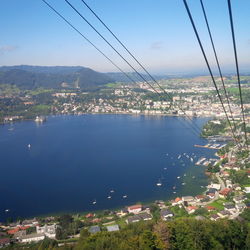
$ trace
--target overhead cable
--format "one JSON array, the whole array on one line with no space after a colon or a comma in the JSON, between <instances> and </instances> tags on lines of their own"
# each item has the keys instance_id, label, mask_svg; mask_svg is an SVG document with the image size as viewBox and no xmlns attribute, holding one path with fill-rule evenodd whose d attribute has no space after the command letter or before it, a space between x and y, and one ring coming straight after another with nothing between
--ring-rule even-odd
<instances>
[{"instance_id":1,"label":"overhead cable","mask_svg":"<svg viewBox=\"0 0 250 250\"><path fill-rule=\"evenodd\" d=\"M229 99L229 96L225 86L225 83L222 74L221 69L218 58L214 43L213 39L209 25L205 9L203 4L203 0L200 0L201 5L202 9L206 24L209 35L213 50L216 62L220 77L223 87L224 92L227 102L228 106L231 116L233 122L234 130L235 131L236 131L236 127L235 122L232 111Z\"/></svg>"},{"instance_id":2,"label":"overhead cable","mask_svg":"<svg viewBox=\"0 0 250 250\"><path fill-rule=\"evenodd\" d=\"M134 83L137 85L137 82L129 76L129 74L125 72L116 64L105 54L93 43L85 36L70 22L61 14L45 0L42 0L47 6L61 18L73 29L83 38L90 44L100 53L111 63L122 73L129 79ZM191 125L192 131L195 135L199 135L199 131L198 133ZM161 97L163 97L162 94L155 90L156 93ZM181 120L179 120L180 122L184 124L185 127L185 123ZM137 103L139 102L137 98L135 97L137 101Z\"/></svg>"},{"instance_id":3,"label":"overhead cable","mask_svg":"<svg viewBox=\"0 0 250 250\"><path fill-rule=\"evenodd\" d=\"M188 15L194 31L198 42L204 58L208 69L211 77L219 99L221 103L223 110L226 116L226 118L229 124L232 135L235 141L236 143L237 141L237 139L234 132L230 121L225 108L223 101L218 88L215 81L210 65L208 61L207 57L200 39L199 35L192 17L192 15L190 11L187 3L186 0L183 0L184 5L186 9Z\"/></svg>"},{"instance_id":4,"label":"overhead cable","mask_svg":"<svg viewBox=\"0 0 250 250\"><path fill-rule=\"evenodd\" d=\"M130 67L135 71L137 75L141 77L141 79L145 82L156 92L157 92L156 90L141 73L139 73L131 63L122 55L97 29L79 12L68 0L65 0L66 3L83 19L99 36L116 52L126 63ZM170 100L171 102L172 100L172 96L168 93L165 90L165 89L160 86L158 82L154 79L152 75L151 76L147 70L141 65L144 69L145 71L157 85ZM178 103L178 108L182 111L192 126L196 127L194 128L199 131L199 129L197 125L193 123L192 119L188 116L187 116L185 111L183 110L179 104Z\"/></svg>"},{"instance_id":5,"label":"overhead cable","mask_svg":"<svg viewBox=\"0 0 250 250\"><path fill-rule=\"evenodd\" d=\"M235 62L237 74L237 78L239 91L240 99L241 108L243 121L243 126L245 138L246 144L247 142L247 137L246 126L244 110L242 94L241 85L239 69L238 63L238 59L236 45L234 29L233 19L232 14L231 2L232 1L228 0L228 6L230 21L231 30L233 43L234 52Z\"/></svg>"}]
</instances>

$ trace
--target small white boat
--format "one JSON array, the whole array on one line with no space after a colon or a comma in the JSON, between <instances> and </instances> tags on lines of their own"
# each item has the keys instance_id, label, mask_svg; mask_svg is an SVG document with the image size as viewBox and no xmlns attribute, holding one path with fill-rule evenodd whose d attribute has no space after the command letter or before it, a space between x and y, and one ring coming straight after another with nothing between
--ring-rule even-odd
<instances>
[{"instance_id":1,"label":"small white boat","mask_svg":"<svg viewBox=\"0 0 250 250\"><path fill-rule=\"evenodd\" d=\"M94 205L97 203L95 199L92 203Z\"/></svg>"},{"instance_id":2,"label":"small white boat","mask_svg":"<svg viewBox=\"0 0 250 250\"><path fill-rule=\"evenodd\" d=\"M5 209L5 211L6 213L10 211L9 209Z\"/></svg>"},{"instance_id":3,"label":"small white boat","mask_svg":"<svg viewBox=\"0 0 250 250\"><path fill-rule=\"evenodd\" d=\"M110 193L114 193L114 190L111 190Z\"/></svg>"},{"instance_id":4,"label":"small white boat","mask_svg":"<svg viewBox=\"0 0 250 250\"><path fill-rule=\"evenodd\" d=\"M194 161L192 157L190 159L192 163Z\"/></svg>"},{"instance_id":5,"label":"small white boat","mask_svg":"<svg viewBox=\"0 0 250 250\"><path fill-rule=\"evenodd\" d=\"M166 166L164 169L165 170L167 170Z\"/></svg>"},{"instance_id":6,"label":"small white boat","mask_svg":"<svg viewBox=\"0 0 250 250\"><path fill-rule=\"evenodd\" d=\"M110 199L113 197L109 196L106 198Z\"/></svg>"},{"instance_id":7,"label":"small white boat","mask_svg":"<svg viewBox=\"0 0 250 250\"><path fill-rule=\"evenodd\" d=\"M182 185L186 185L186 183L182 183Z\"/></svg>"},{"instance_id":8,"label":"small white boat","mask_svg":"<svg viewBox=\"0 0 250 250\"><path fill-rule=\"evenodd\" d=\"M184 178L186 175L187 174L184 174Z\"/></svg>"},{"instance_id":9,"label":"small white boat","mask_svg":"<svg viewBox=\"0 0 250 250\"><path fill-rule=\"evenodd\" d=\"M123 195L123 199L126 199L127 197L127 195Z\"/></svg>"},{"instance_id":10,"label":"small white boat","mask_svg":"<svg viewBox=\"0 0 250 250\"><path fill-rule=\"evenodd\" d=\"M180 179L182 177L178 176L177 175L177 179Z\"/></svg>"},{"instance_id":11,"label":"small white boat","mask_svg":"<svg viewBox=\"0 0 250 250\"><path fill-rule=\"evenodd\" d=\"M173 193L176 194L175 190Z\"/></svg>"},{"instance_id":12,"label":"small white boat","mask_svg":"<svg viewBox=\"0 0 250 250\"><path fill-rule=\"evenodd\" d=\"M181 155L179 155L178 158L179 160L181 157Z\"/></svg>"},{"instance_id":13,"label":"small white boat","mask_svg":"<svg viewBox=\"0 0 250 250\"><path fill-rule=\"evenodd\" d=\"M196 176L191 177L194 179L195 177Z\"/></svg>"},{"instance_id":14,"label":"small white boat","mask_svg":"<svg viewBox=\"0 0 250 250\"><path fill-rule=\"evenodd\" d=\"M162 186L162 182L160 180L155 184L158 186Z\"/></svg>"},{"instance_id":15,"label":"small white boat","mask_svg":"<svg viewBox=\"0 0 250 250\"><path fill-rule=\"evenodd\" d=\"M28 148L31 148L31 144L28 144Z\"/></svg>"}]
</instances>

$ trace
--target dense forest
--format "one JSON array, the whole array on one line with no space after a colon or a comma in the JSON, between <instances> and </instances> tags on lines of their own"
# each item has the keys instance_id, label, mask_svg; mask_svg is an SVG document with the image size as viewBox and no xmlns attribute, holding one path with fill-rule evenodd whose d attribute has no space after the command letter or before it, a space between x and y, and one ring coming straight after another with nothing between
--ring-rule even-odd
<instances>
[{"instance_id":1,"label":"dense forest","mask_svg":"<svg viewBox=\"0 0 250 250\"><path fill-rule=\"evenodd\" d=\"M237 249L241 250L250 249L250 228L248 223L250 214L249 208L242 215L241 221L233 220L220 220L215 222L207 220L198 220L194 218L181 218L171 221L166 222L162 221L156 221L133 223L126 226L119 231L115 232L110 232L104 231L92 234L87 231L87 229L83 229L77 242L69 240L67 244L59 247L56 241L47 239L39 243L27 246L18 246L18 249L55 249L98 250L102 250L106 249L113 250L165 250L170 249L177 250L195 250L216 249L220 250L225 249ZM10 246L8 249L15 249Z\"/></svg>"}]
</instances>

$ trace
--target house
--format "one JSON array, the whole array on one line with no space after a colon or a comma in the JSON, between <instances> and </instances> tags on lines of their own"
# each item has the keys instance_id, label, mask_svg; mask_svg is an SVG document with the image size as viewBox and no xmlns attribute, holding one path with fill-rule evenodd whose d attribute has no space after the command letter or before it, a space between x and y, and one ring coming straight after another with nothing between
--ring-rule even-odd
<instances>
[{"instance_id":1,"label":"house","mask_svg":"<svg viewBox=\"0 0 250 250\"><path fill-rule=\"evenodd\" d=\"M232 184L231 180L226 180L226 187L228 188L232 188L233 185Z\"/></svg>"},{"instance_id":2,"label":"house","mask_svg":"<svg viewBox=\"0 0 250 250\"><path fill-rule=\"evenodd\" d=\"M211 220L214 221L215 221L221 218L218 214L212 214L210 217Z\"/></svg>"},{"instance_id":3,"label":"house","mask_svg":"<svg viewBox=\"0 0 250 250\"><path fill-rule=\"evenodd\" d=\"M145 221L152 220L152 215L148 213L140 213L139 216L141 219Z\"/></svg>"},{"instance_id":4,"label":"house","mask_svg":"<svg viewBox=\"0 0 250 250\"><path fill-rule=\"evenodd\" d=\"M126 224L138 222L142 220L146 221L151 220L152 220L152 215L148 213L139 213L141 214L137 214L133 216L128 217L126 221L128 223Z\"/></svg>"},{"instance_id":5,"label":"house","mask_svg":"<svg viewBox=\"0 0 250 250\"><path fill-rule=\"evenodd\" d=\"M13 238L19 240L20 238L21 237L26 235L26 230L21 230L17 231L15 234L14 232Z\"/></svg>"},{"instance_id":6,"label":"house","mask_svg":"<svg viewBox=\"0 0 250 250\"><path fill-rule=\"evenodd\" d=\"M8 238L4 238L0 239L0 248L7 247L9 244L10 246L10 239Z\"/></svg>"},{"instance_id":7,"label":"house","mask_svg":"<svg viewBox=\"0 0 250 250\"><path fill-rule=\"evenodd\" d=\"M129 206L128 208L128 212L131 213L137 214L138 213L142 211L142 205L140 204L136 204L138 205Z\"/></svg>"},{"instance_id":8,"label":"house","mask_svg":"<svg viewBox=\"0 0 250 250\"><path fill-rule=\"evenodd\" d=\"M232 203L225 203L224 205L224 209L227 211L232 212L236 212L236 208L234 204Z\"/></svg>"},{"instance_id":9,"label":"house","mask_svg":"<svg viewBox=\"0 0 250 250\"><path fill-rule=\"evenodd\" d=\"M122 217L126 215L127 215L128 211L127 209L123 209L118 212L116 212L116 215L120 217Z\"/></svg>"},{"instance_id":10,"label":"house","mask_svg":"<svg viewBox=\"0 0 250 250\"><path fill-rule=\"evenodd\" d=\"M89 232L93 234L101 231L100 227L96 225L97 226L91 226L88 230Z\"/></svg>"},{"instance_id":11,"label":"house","mask_svg":"<svg viewBox=\"0 0 250 250\"><path fill-rule=\"evenodd\" d=\"M178 196L175 200L171 201L172 206L178 205L182 203L182 199L179 197Z\"/></svg>"},{"instance_id":12,"label":"house","mask_svg":"<svg viewBox=\"0 0 250 250\"><path fill-rule=\"evenodd\" d=\"M38 222L36 218L32 219L27 220L29 219L26 220L23 220L22 223L23 226L28 226L32 227L38 225Z\"/></svg>"},{"instance_id":13,"label":"house","mask_svg":"<svg viewBox=\"0 0 250 250\"><path fill-rule=\"evenodd\" d=\"M224 210L221 211L216 214L218 214L220 218L225 218L231 215L232 214L228 211Z\"/></svg>"},{"instance_id":14,"label":"house","mask_svg":"<svg viewBox=\"0 0 250 250\"><path fill-rule=\"evenodd\" d=\"M192 196L183 196L182 199L183 202L190 202L194 201L194 197Z\"/></svg>"},{"instance_id":15,"label":"house","mask_svg":"<svg viewBox=\"0 0 250 250\"><path fill-rule=\"evenodd\" d=\"M17 227L7 231L8 234L13 235L19 231L21 230L25 230L31 227L29 226L20 226L18 227Z\"/></svg>"},{"instance_id":16,"label":"house","mask_svg":"<svg viewBox=\"0 0 250 250\"><path fill-rule=\"evenodd\" d=\"M226 198L231 191L231 189L229 188L225 188L219 192L219 197L224 198Z\"/></svg>"},{"instance_id":17,"label":"house","mask_svg":"<svg viewBox=\"0 0 250 250\"><path fill-rule=\"evenodd\" d=\"M206 198L206 196L204 195L198 195L196 196L195 197L196 201L199 202Z\"/></svg>"},{"instance_id":18,"label":"house","mask_svg":"<svg viewBox=\"0 0 250 250\"><path fill-rule=\"evenodd\" d=\"M242 211L247 207L246 204L242 203L237 203L235 206L238 211Z\"/></svg>"},{"instance_id":19,"label":"house","mask_svg":"<svg viewBox=\"0 0 250 250\"><path fill-rule=\"evenodd\" d=\"M185 208L187 209L185 210L189 213L187 214L191 214L195 212L198 208L197 206L189 206Z\"/></svg>"},{"instance_id":20,"label":"house","mask_svg":"<svg viewBox=\"0 0 250 250\"><path fill-rule=\"evenodd\" d=\"M244 192L246 193L250 193L250 187L245 187Z\"/></svg>"},{"instance_id":21,"label":"house","mask_svg":"<svg viewBox=\"0 0 250 250\"><path fill-rule=\"evenodd\" d=\"M207 196L209 193L213 193L214 195L217 191L217 189L213 188L209 188L207 192L206 193Z\"/></svg>"},{"instance_id":22,"label":"house","mask_svg":"<svg viewBox=\"0 0 250 250\"><path fill-rule=\"evenodd\" d=\"M55 224L49 225L45 224L43 227L37 226L36 225L36 230L37 234L41 234L41 233L45 234L45 236L49 237L47 238L55 239L56 235L56 231L57 225Z\"/></svg>"},{"instance_id":23,"label":"house","mask_svg":"<svg viewBox=\"0 0 250 250\"><path fill-rule=\"evenodd\" d=\"M205 207L209 212L212 211L214 211L216 208L213 206L209 206L209 205Z\"/></svg>"},{"instance_id":24,"label":"house","mask_svg":"<svg viewBox=\"0 0 250 250\"><path fill-rule=\"evenodd\" d=\"M166 208L165 202L160 200L159 201L155 201L155 203L158 207L159 206L160 209Z\"/></svg>"},{"instance_id":25,"label":"house","mask_svg":"<svg viewBox=\"0 0 250 250\"><path fill-rule=\"evenodd\" d=\"M215 190L220 190L221 186L220 184L212 183L210 186L210 188L217 189Z\"/></svg>"},{"instance_id":26,"label":"house","mask_svg":"<svg viewBox=\"0 0 250 250\"><path fill-rule=\"evenodd\" d=\"M245 199L246 201L246 196L240 195L242 196L235 196L233 199L233 201L237 204L238 203L242 203Z\"/></svg>"},{"instance_id":27,"label":"house","mask_svg":"<svg viewBox=\"0 0 250 250\"><path fill-rule=\"evenodd\" d=\"M19 239L21 243L26 243L37 242L45 239L45 235L43 234L39 234L35 233L33 234L25 235L20 237Z\"/></svg>"},{"instance_id":28,"label":"house","mask_svg":"<svg viewBox=\"0 0 250 250\"><path fill-rule=\"evenodd\" d=\"M94 214L90 213L89 213L84 217L89 218L91 218L95 216Z\"/></svg>"},{"instance_id":29,"label":"house","mask_svg":"<svg viewBox=\"0 0 250 250\"><path fill-rule=\"evenodd\" d=\"M108 226L106 227L108 232L119 231L119 227L116 223L116 225Z\"/></svg>"},{"instance_id":30,"label":"house","mask_svg":"<svg viewBox=\"0 0 250 250\"><path fill-rule=\"evenodd\" d=\"M174 214L174 213L168 209L163 209L160 211L160 215L163 220L167 220L175 215Z\"/></svg>"},{"instance_id":31,"label":"house","mask_svg":"<svg viewBox=\"0 0 250 250\"><path fill-rule=\"evenodd\" d=\"M230 175L231 174L227 171L221 171L220 175L223 177L229 177Z\"/></svg>"},{"instance_id":32,"label":"house","mask_svg":"<svg viewBox=\"0 0 250 250\"><path fill-rule=\"evenodd\" d=\"M126 219L126 222L127 224L132 223L138 222L142 219L137 215L133 215L135 216L131 216Z\"/></svg>"},{"instance_id":33,"label":"house","mask_svg":"<svg viewBox=\"0 0 250 250\"><path fill-rule=\"evenodd\" d=\"M214 193L208 193L207 196L208 197L211 199L212 199L216 196L215 195Z\"/></svg>"}]
</instances>

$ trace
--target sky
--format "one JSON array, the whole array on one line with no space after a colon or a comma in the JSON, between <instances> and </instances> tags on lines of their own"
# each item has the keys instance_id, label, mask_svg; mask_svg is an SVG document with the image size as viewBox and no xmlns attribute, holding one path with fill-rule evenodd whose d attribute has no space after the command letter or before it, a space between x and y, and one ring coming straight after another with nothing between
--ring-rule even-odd
<instances>
[{"instance_id":1,"label":"sky","mask_svg":"<svg viewBox=\"0 0 250 250\"><path fill-rule=\"evenodd\" d=\"M96 12L107 25L150 72L156 74L207 72L206 66L182 0L85 0L90 7ZM117 72L118 70L52 11L40 0L0 0L0 66L21 65L62 66L81 66L88 67L101 72ZM233 48L228 15L227 0L203 0L220 62L223 72L235 72ZM232 6L239 63L241 72L250 72L250 20L249 16L250 0L232 0ZM119 57L69 6L64 0L46 0L55 8L121 68L126 71L132 71ZM187 0L210 63L213 67L215 63L199 0ZM120 52L136 69L141 70L123 49L82 3L81 0L69 0Z\"/></svg>"}]
</instances>

